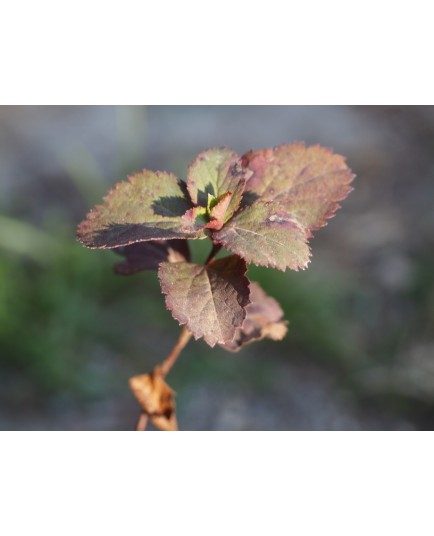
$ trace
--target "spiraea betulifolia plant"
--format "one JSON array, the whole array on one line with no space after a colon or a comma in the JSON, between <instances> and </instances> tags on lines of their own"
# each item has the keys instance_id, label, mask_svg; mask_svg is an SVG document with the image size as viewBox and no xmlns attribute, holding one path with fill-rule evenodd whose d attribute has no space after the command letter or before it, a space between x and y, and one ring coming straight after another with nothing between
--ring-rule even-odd
<instances>
[{"instance_id":1,"label":"spiraea betulifolia plant","mask_svg":"<svg viewBox=\"0 0 434 536\"><path fill-rule=\"evenodd\" d=\"M246 277L247 263L284 270L306 269L311 256L308 240L314 230L324 226L351 190L353 175L342 157L321 146L307 147L300 142L263 150L249 152L241 157L230 148L211 148L199 154L189 165L186 182L169 173L144 170L117 184L104 199L104 204L96 206L78 228L78 238L86 247L112 249L124 256L124 261L114 266L117 273L127 275L146 269L157 269L167 308L183 327L179 340L167 358L150 373L132 377L129 384L143 411L136 429L145 429L148 419L161 429L177 430L174 393L165 381L166 375L192 335L196 339L203 338L212 347L218 345L230 351L237 351L248 343L267 337L278 341L284 337L287 329L279 303ZM203 264L191 263L188 240L211 240L211 252ZM225 248L230 255L218 259L214 258L221 248Z\"/></svg>"}]
</instances>

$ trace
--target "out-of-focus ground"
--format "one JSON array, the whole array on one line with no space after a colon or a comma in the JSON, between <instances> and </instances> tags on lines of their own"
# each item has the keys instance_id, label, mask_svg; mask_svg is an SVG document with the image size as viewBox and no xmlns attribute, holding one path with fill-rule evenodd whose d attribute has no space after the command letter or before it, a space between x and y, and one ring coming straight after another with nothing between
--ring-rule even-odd
<instances>
[{"instance_id":1,"label":"out-of-focus ground","mask_svg":"<svg viewBox=\"0 0 434 536\"><path fill-rule=\"evenodd\" d=\"M346 156L357 177L354 191L328 226L318 231L312 241L313 257L309 270L298 273L251 267L248 274L279 300L291 325L284 342L263 341L234 354L209 348L202 341L190 343L168 378L176 390L179 423L182 430L285 430L434 429L434 108L421 107L0 107L0 429L132 430L139 412L126 383L131 375L148 371L170 350L181 329L166 310L155 273L143 273L127 278L114 275L111 268L116 256L111 252L86 250L75 241L75 226L112 185L140 167L169 170L184 178L187 163L201 150L211 146L231 145L239 153L297 140L325 145ZM199 245L198 256L207 254Z\"/></svg>"}]
</instances>

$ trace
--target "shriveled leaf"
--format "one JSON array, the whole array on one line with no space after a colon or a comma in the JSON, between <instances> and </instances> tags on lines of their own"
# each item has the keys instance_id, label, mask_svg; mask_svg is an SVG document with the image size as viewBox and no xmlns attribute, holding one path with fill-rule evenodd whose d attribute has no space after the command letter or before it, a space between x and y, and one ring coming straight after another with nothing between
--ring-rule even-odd
<instances>
[{"instance_id":1,"label":"shriveled leaf","mask_svg":"<svg viewBox=\"0 0 434 536\"><path fill-rule=\"evenodd\" d=\"M290 268L296 270L307 267L310 256L310 251L307 243L310 233L294 218L284 210L278 207L275 203L260 201L244 209L235 216L219 231L213 234L213 239L217 241L230 251L244 258L248 263L252 262L257 265L273 267L283 270Z\"/></svg>"},{"instance_id":2,"label":"shriveled leaf","mask_svg":"<svg viewBox=\"0 0 434 536\"><path fill-rule=\"evenodd\" d=\"M114 248L142 241L176 239L197 238L204 237L204 233L183 228L181 217L191 208L191 204L187 197L184 184L176 178L174 174L145 170L130 177L128 181L121 182L104 198L105 204L96 206L88 215L87 219L78 226L77 235L79 240L88 247L95 248Z\"/></svg>"},{"instance_id":3,"label":"shriveled leaf","mask_svg":"<svg viewBox=\"0 0 434 536\"><path fill-rule=\"evenodd\" d=\"M173 316L182 325L186 325L196 339L203 337L211 347L218 343L225 343L233 339L237 327L241 327L246 314L245 308L249 302L249 283L245 274L247 269L245 261L236 256L230 256L212 262L206 266L189 263L161 263L159 270L159 274L162 290L166 297L167 308L172 311Z\"/></svg>"},{"instance_id":4,"label":"shriveled leaf","mask_svg":"<svg viewBox=\"0 0 434 536\"><path fill-rule=\"evenodd\" d=\"M310 230L314 230L326 224L326 219L331 217L339 206L338 202L346 198L352 190L350 184L354 176L345 163L345 158L319 145L307 147L302 143L294 143L254 152L250 152L243 156L243 164L254 173L247 182L245 201L259 199L264 201L275 202L303 227Z\"/></svg>"},{"instance_id":5,"label":"shriveled leaf","mask_svg":"<svg viewBox=\"0 0 434 536\"><path fill-rule=\"evenodd\" d=\"M200 153L190 165L187 178L187 186L191 199L195 205L200 205L206 208L208 201L208 194L218 198L230 192L232 195L224 216L226 222L231 217L240 204L245 185L246 179L251 176L251 171L241 165L241 160L239 155L231 149L223 147L224 148L212 148Z\"/></svg>"},{"instance_id":6,"label":"shriveled leaf","mask_svg":"<svg viewBox=\"0 0 434 536\"><path fill-rule=\"evenodd\" d=\"M182 262L190 259L190 255L188 242L184 240L170 240L166 241L153 241L137 243L114 249L115 252L125 257L125 261L114 265L114 271L120 275L130 275L144 270L153 269L158 269L160 262Z\"/></svg>"},{"instance_id":7,"label":"shriveled leaf","mask_svg":"<svg viewBox=\"0 0 434 536\"><path fill-rule=\"evenodd\" d=\"M246 345L255 341L265 338L269 338L273 340L279 340L283 339L287 331L287 322L281 320L283 316L283 312L277 301L273 298L267 295L257 283L253 282L250 285L250 298L251 302L246 309L247 314L242 327L237 329L233 340L221 346L227 350L235 352L239 350Z\"/></svg>"},{"instance_id":8,"label":"shriveled leaf","mask_svg":"<svg viewBox=\"0 0 434 536\"><path fill-rule=\"evenodd\" d=\"M178 429L177 421L175 411L174 392L164 380L158 368L156 368L149 374L140 375L132 377L129 381L130 387L135 397L139 403L142 409L151 419L154 425L162 430L173 431Z\"/></svg>"}]
</instances>

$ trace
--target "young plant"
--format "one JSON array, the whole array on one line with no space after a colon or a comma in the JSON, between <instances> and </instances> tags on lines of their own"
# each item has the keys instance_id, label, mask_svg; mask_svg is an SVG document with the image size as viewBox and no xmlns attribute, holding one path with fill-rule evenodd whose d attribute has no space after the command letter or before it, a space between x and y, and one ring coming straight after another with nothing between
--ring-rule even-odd
<instances>
[{"instance_id":1,"label":"young plant","mask_svg":"<svg viewBox=\"0 0 434 536\"><path fill-rule=\"evenodd\" d=\"M184 327L177 343L167 358L150 373L130 378L130 387L143 410L136 429L144 430L150 417L155 426L167 430L177 429L174 399L174 393L165 381L165 377L192 335L196 339L203 338L212 348L217 344L229 351L237 351L247 344L265 337L280 341L288 331L279 304L246 276L248 263L285 270L306 269L311 256L308 240L314 230L324 226L351 190L353 176L343 157L319 146L306 147L301 142L248 153L241 157L230 148L211 148L199 154L189 165L186 182L169 173L144 170L131 176L128 181L118 183L78 227L78 238L86 247L112 249L124 256L125 261L114 266L118 274L127 275L148 269L156 269L167 306L176 320ZM211 240L211 252L203 264L192 263L187 240ZM215 256L224 247L230 254L216 261Z\"/></svg>"}]
</instances>

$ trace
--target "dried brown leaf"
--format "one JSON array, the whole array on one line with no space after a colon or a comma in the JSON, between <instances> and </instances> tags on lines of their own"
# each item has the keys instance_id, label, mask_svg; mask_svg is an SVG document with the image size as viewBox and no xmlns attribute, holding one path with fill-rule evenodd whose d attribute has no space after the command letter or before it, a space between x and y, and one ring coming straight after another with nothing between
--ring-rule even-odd
<instances>
[{"instance_id":1,"label":"dried brown leaf","mask_svg":"<svg viewBox=\"0 0 434 536\"><path fill-rule=\"evenodd\" d=\"M139 403L144 413L150 417L154 425L162 430L169 431L173 431L178 429L178 427L175 410L175 404L174 399L175 393L164 380L161 373L157 367L149 374L138 375L131 378L129 382L131 390Z\"/></svg>"},{"instance_id":2,"label":"dried brown leaf","mask_svg":"<svg viewBox=\"0 0 434 536\"><path fill-rule=\"evenodd\" d=\"M228 350L236 352L246 345L258 340L265 338L269 338L273 340L279 340L283 339L287 331L287 322L282 320L283 312L280 306L276 300L265 293L258 283L252 282L250 285L250 298L251 302L246 308L246 317L241 328L237 329L233 340L221 346Z\"/></svg>"}]
</instances>

